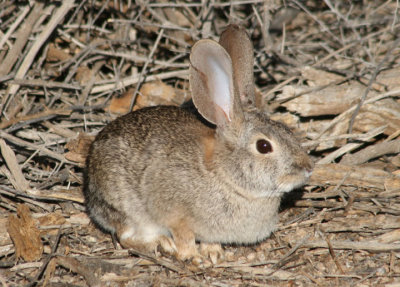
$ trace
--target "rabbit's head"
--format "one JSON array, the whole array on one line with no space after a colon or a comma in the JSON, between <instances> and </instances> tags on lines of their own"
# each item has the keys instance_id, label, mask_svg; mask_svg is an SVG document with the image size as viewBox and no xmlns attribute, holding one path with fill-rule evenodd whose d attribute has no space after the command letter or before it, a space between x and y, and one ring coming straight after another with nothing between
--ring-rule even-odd
<instances>
[{"instance_id":1,"label":"rabbit's head","mask_svg":"<svg viewBox=\"0 0 400 287\"><path fill-rule=\"evenodd\" d=\"M253 198L271 196L280 196L284 193L303 185L310 175L313 165L310 159L301 147L299 142L285 125L272 120L265 114L256 108L253 68L253 49L252 44L245 30L236 25L230 25L221 36L219 43L207 39L198 41L193 47L190 58L190 83L193 101L202 116L217 126L215 143L213 145L213 152L212 161L216 170L222 174L224 180L242 188L244 196Z\"/></svg>"}]
</instances>

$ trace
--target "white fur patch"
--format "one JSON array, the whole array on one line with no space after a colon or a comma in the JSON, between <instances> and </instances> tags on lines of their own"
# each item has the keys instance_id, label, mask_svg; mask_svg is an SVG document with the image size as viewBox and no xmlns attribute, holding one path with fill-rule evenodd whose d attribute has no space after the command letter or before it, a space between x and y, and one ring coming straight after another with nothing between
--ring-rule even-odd
<instances>
[{"instance_id":1,"label":"white fur patch","mask_svg":"<svg viewBox=\"0 0 400 287\"><path fill-rule=\"evenodd\" d=\"M162 228L156 225L150 224L152 225L147 225L143 228L141 236L141 239L145 242L151 242L155 240L160 236L166 234L164 233Z\"/></svg>"},{"instance_id":2,"label":"white fur patch","mask_svg":"<svg viewBox=\"0 0 400 287\"><path fill-rule=\"evenodd\" d=\"M131 227L127 229L123 232L121 236L121 240L125 240L130 239L137 241L136 240L144 242L152 242L156 240L162 235L168 235L168 232L162 228L156 225L152 224L148 224L145 226L140 226L140 228L139 229Z\"/></svg>"},{"instance_id":3,"label":"white fur patch","mask_svg":"<svg viewBox=\"0 0 400 287\"><path fill-rule=\"evenodd\" d=\"M122 240L126 240L133 237L135 232L136 231L132 228L129 228L123 232L120 239Z\"/></svg>"}]
</instances>

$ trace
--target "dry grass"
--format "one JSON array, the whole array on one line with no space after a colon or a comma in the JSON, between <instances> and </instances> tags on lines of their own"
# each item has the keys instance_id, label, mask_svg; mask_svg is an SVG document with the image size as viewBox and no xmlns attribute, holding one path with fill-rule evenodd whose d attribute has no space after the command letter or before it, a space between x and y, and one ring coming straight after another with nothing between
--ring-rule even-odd
<instances>
[{"instance_id":1,"label":"dry grass","mask_svg":"<svg viewBox=\"0 0 400 287\"><path fill-rule=\"evenodd\" d=\"M268 0L195 2L185 1L129 4L117 1L44 1L18 2L5 0L0 3L0 208L0 283L7 286L215 286L400 286L400 48L400 27L397 1L290 1ZM216 38L230 22L239 23L247 28L255 47L255 73L259 103L272 117L285 122L299 133L317 164L311 182L301 191L290 193L282 205L280 226L270 238L255 246L225 246L225 261L211 267L201 268L160 254L152 255L114 248L111 238L93 227L86 215L81 191L83 165L88 144L102 127L118 115L143 106L168 103L178 105L189 99L187 75L189 51L194 42L202 38Z\"/></svg>"}]
</instances>

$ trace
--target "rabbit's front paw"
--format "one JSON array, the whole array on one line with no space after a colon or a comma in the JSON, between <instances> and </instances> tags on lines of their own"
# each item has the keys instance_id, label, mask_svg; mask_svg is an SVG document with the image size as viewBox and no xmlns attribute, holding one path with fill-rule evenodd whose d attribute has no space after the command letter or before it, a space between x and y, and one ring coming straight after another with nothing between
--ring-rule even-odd
<instances>
[{"instance_id":1,"label":"rabbit's front paw","mask_svg":"<svg viewBox=\"0 0 400 287\"><path fill-rule=\"evenodd\" d=\"M167 254L172 255L177 253L177 248L172 238L171 238L167 236L160 236L158 239L158 243L161 249L161 251Z\"/></svg>"},{"instance_id":2,"label":"rabbit's front paw","mask_svg":"<svg viewBox=\"0 0 400 287\"><path fill-rule=\"evenodd\" d=\"M224 259L224 251L220 244L218 243L202 243L204 242L200 243L200 254L206 258L209 258L213 264L216 264Z\"/></svg>"},{"instance_id":3,"label":"rabbit's front paw","mask_svg":"<svg viewBox=\"0 0 400 287\"><path fill-rule=\"evenodd\" d=\"M176 249L175 257L179 260L183 261L191 259L200 258L201 256L198 251L195 241L195 235L187 221L183 220L176 220L170 227L171 232L175 243Z\"/></svg>"},{"instance_id":4,"label":"rabbit's front paw","mask_svg":"<svg viewBox=\"0 0 400 287\"><path fill-rule=\"evenodd\" d=\"M182 245L178 247L178 249L176 253L176 257L177 259L183 261L192 259L191 260L194 262L198 261L201 257L194 242L193 243L193 244L186 245Z\"/></svg>"}]
</instances>

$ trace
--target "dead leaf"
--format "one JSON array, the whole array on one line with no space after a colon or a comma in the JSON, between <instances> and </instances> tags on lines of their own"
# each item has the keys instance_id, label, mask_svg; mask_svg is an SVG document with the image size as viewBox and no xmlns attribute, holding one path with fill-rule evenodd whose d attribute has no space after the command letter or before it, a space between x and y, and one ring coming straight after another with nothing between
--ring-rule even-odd
<instances>
[{"instance_id":1,"label":"dead leaf","mask_svg":"<svg viewBox=\"0 0 400 287\"><path fill-rule=\"evenodd\" d=\"M144 84L140 90L140 94L138 96L136 100L136 104L134 110L145 107L149 106L164 105L169 105L173 104L173 101L175 97L176 93L174 88L160 81L158 82L153 82Z\"/></svg>"},{"instance_id":2,"label":"dead leaf","mask_svg":"<svg viewBox=\"0 0 400 287\"><path fill-rule=\"evenodd\" d=\"M78 138L72 140L68 142L65 146L69 151L65 154L65 158L68 160L79 163L84 164L90 148L91 143L93 142L95 137L94 136L90 136L85 133L79 133Z\"/></svg>"},{"instance_id":3,"label":"dead leaf","mask_svg":"<svg viewBox=\"0 0 400 287\"><path fill-rule=\"evenodd\" d=\"M110 113L115 114L125 114L129 112L129 108L134 91L134 89L132 88L126 91L122 96L118 97L114 97L111 99L109 107L105 109Z\"/></svg>"},{"instance_id":4,"label":"dead leaf","mask_svg":"<svg viewBox=\"0 0 400 287\"><path fill-rule=\"evenodd\" d=\"M41 241L39 228L38 229L29 209L29 207L23 204L19 204L17 207L17 215L11 214L8 219L7 229L14 244L15 248L16 258L22 258L28 262L35 261L40 259L43 253L43 245Z\"/></svg>"},{"instance_id":5,"label":"dead leaf","mask_svg":"<svg viewBox=\"0 0 400 287\"><path fill-rule=\"evenodd\" d=\"M155 82L146 83L142 86L138 95L137 94L135 105L133 109L134 110L149 106L166 105L176 105L182 101L180 93L174 88L160 81ZM111 113L116 114L125 114L129 112L129 108L134 91L134 89L130 89L120 97L116 97L112 99L109 106L106 110Z\"/></svg>"}]
</instances>

